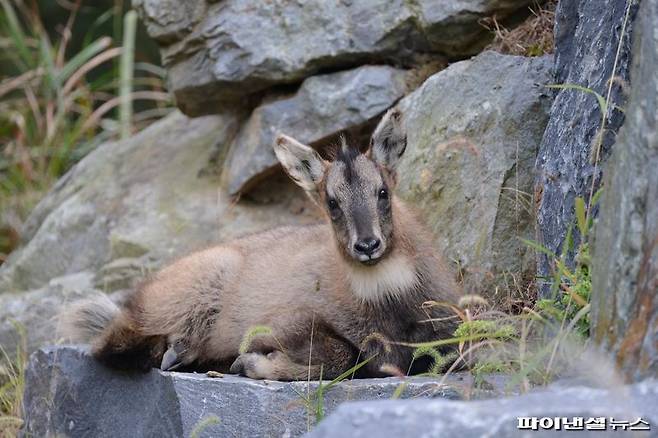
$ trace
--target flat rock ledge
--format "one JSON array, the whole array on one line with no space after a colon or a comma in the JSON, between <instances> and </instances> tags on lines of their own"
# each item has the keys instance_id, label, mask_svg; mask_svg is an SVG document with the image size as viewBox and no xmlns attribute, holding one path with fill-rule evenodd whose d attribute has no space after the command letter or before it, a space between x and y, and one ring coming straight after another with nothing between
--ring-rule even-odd
<instances>
[{"instance_id":1,"label":"flat rock ledge","mask_svg":"<svg viewBox=\"0 0 658 438\"><path fill-rule=\"evenodd\" d=\"M232 436L241 437L295 437L308 432L316 423L316 406L303 402L304 398L318 390L318 382L287 382L260 381L229 375L213 378L205 374L152 371L146 374L130 374L113 371L96 362L83 347L61 346L38 349L32 356L26 372L23 436L118 437L190 437ZM427 398L460 399L466 394L470 397L491 397L500 395L505 382L501 375L487 378L491 390L471 392L472 382L467 374L451 374L442 385L435 379L415 377L402 380L398 378L364 379L342 382L328 389L323 395L322 412L327 414L335 410L340 403L352 400L367 400L422 397Z\"/></svg>"},{"instance_id":2,"label":"flat rock ledge","mask_svg":"<svg viewBox=\"0 0 658 438\"><path fill-rule=\"evenodd\" d=\"M519 396L477 401L425 400L388 400L345 403L309 434L306 438L352 437L382 438L407 436L412 437L531 437L547 435L576 437L587 436L615 436L658 437L658 380L654 379L632 385L603 389L598 389L575 385L559 384ZM554 425L566 418L571 422L574 417L583 418L579 431L567 430L561 425L558 430ZM536 430L519 428L519 418L537 418ZM604 417L605 430L594 430L586 425L589 419ZM639 423L630 428L639 418L648 423L649 430L639 430L636 428L648 426ZM617 424L626 422L628 430Z\"/></svg>"}]
</instances>

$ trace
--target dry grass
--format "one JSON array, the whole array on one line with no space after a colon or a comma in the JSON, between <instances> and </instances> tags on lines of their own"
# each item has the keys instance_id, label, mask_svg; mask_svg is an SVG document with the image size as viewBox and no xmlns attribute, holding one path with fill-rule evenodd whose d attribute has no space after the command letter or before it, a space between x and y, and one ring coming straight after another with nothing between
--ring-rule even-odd
<instances>
[{"instance_id":1,"label":"dry grass","mask_svg":"<svg viewBox=\"0 0 658 438\"><path fill-rule=\"evenodd\" d=\"M21 326L15 323L15 327L19 334L20 339L13 356L0 345L0 438L8 438L17 436L19 430L22 424L22 399L25 381L25 370L27 362L27 351L25 329Z\"/></svg>"},{"instance_id":2,"label":"dry grass","mask_svg":"<svg viewBox=\"0 0 658 438\"><path fill-rule=\"evenodd\" d=\"M503 26L493 17L481 23L495 34L494 41L486 48L506 54L525 56L538 56L553 53L554 49L554 32L555 10L558 0L549 0L543 6L536 3L530 9L531 15L520 25L509 30Z\"/></svg>"}]
</instances>

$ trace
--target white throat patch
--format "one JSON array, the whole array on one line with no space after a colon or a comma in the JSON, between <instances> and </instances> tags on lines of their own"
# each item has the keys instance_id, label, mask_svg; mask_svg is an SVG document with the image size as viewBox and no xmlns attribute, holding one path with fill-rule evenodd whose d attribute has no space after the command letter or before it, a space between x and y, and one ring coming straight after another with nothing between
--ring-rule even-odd
<instances>
[{"instance_id":1,"label":"white throat patch","mask_svg":"<svg viewBox=\"0 0 658 438\"><path fill-rule=\"evenodd\" d=\"M350 266L347 270L347 276L355 296L363 301L374 302L381 301L388 297L398 299L408 291L417 285L419 280L413 265L407 256L398 254L396 255L390 255L385 259L373 266Z\"/></svg>"}]
</instances>

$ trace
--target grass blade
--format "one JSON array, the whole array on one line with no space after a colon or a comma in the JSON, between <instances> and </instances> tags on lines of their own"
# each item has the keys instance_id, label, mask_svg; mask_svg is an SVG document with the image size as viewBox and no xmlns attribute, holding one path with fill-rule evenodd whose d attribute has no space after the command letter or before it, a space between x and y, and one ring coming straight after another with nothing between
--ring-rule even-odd
<instances>
[{"instance_id":1,"label":"grass blade","mask_svg":"<svg viewBox=\"0 0 658 438\"><path fill-rule=\"evenodd\" d=\"M124 21L123 48L120 63L120 77L119 96L120 100L119 109L120 133L120 139L126 139L131 135L132 129L132 119L133 109L131 96L132 92L134 69L134 62L135 40L137 21L137 13L133 10L126 12Z\"/></svg>"},{"instance_id":2,"label":"grass blade","mask_svg":"<svg viewBox=\"0 0 658 438\"><path fill-rule=\"evenodd\" d=\"M161 79L165 79L167 75L167 72L165 68L155 65L151 63L142 62L138 62L134 65L136 70L146 72L160 78Z\"/></svg>"},{"instance_id":3,"label":"grass blade","mask_svg":"<svg viewBox=\"0 0 658 438\"><path fill-rule=\"evenodd\" d=\"M83 43L82 46L84 47L88 46L91 42L94 34L98 29L113 18L115 11L115 7L111 7L106 11L96 18L92 24L88 28L83 39Z\"/></svg>"},{"instance_id":4,"label":"grass blade","mask_svg":"<svg viewBox=\"0 0 658 438\"><path fill-rule=\"evenodd\" d=\"M46 81L48 85L46 92L48 98L52 98L56 96L59 85L58 79L52 47L48 38L44 33L39 40L40 43L39 48L43 65L44 63Z\"/></svg>"},{"instance_id":5,"label":"grass blade","mask_svg":"<svg viewBox=\"0 0 658 438\"><path fill-rule=\"evenodd\" d=\"M607 110L608 106L606 99L600 94L589 88L574 84L554 84L550 85L546 85L547 88L559 89L570 90L575 90L591 94L595 96L597 100L600 109L603 115L607 114Z\"/></svg>"},{"instance_id":6,"label":"grass blade","mask_svg":"<svg viewBox=\"0 0 658 438\"><path fill-rule=\"evenodd\" d=\"M588 232L586 213L585 200L578 196L575 200L575 213L579 230L583 239L587 236L587 230Z\"/></svg>"},{"instance_id":7,"label":"grass blade","mask_svg":"<svg viewBox=\"0 0 658 438\"><path fill-rule=\"evenodd\" d=\"M59 83L63 83L65 81L92 58L107 48L111 45L111 39L108 37L102 37L83 49L67 62L58 73L58 79Z\"/></svg>"},{"instance_id":8,"label":"grass blade","mask_svg":"<svg viewBox=\"0 0 658 438\"><path fill-rule=\"evenodd\" d=\"M19 61L22 65L20 66L22 70L27 70L33 67L34 61L32 54L28 47L27 42L28 39L22 28L19 20L11 4L6 0L0 0L0 3L4 11L8 29L10 35L15 48L19 56Z\"/></svg>"},{"instance_id":9,"label":"grass blade","mask_svg":"<svg viewBox=\"0 0 658 438\"><path fill-rule=\"evenodd\" d=\"M368 358L351 368L346 371L334 379L324 387L324 391L325 390L329 389L342 381L353 374L372 360L376 355Z\"/></svg>"},{"instance_id":10,"label":"grass blade","mask_svg":"<svg viewBox=\"0 0 658 438\"><path fill-rule=\"evenodd\" d=\"M540 244L532 240L527 239L523 238L519 238L523 243L539 252L540 252L552 258L557 258L556 254L547 248Z\"/></svg>"}]
</instances>

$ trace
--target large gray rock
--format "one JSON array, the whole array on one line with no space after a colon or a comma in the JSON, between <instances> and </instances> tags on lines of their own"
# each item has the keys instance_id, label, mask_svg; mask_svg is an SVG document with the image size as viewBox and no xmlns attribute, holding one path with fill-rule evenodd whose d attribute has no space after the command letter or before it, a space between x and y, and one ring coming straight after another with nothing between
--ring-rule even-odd
<instances>
[{"instance_id":1,"label":"large gray rock","mask_svg":"<svg viewBox=\"0 0 658 438\"><path fill-rule=\"evenodd\" d=\"M488 41L488 34L479 22L481 18L495 14L499 19L530 4L531 0L461 0L457 1L423 0L412 2L401 0L330 0L293 1L229 0L219 2L198 0L157 2L152 0L139 0L134 2L150 34L161 44L163 61L170 74L170 88L175 94L178 106L187 114L194 115L213 113L241 102L248 96L277 84L295 83L322 70L344 68L371 62L397 62L410 59L415 52L436 53L457 57L477 53Z\"/></svg>"},{"instance_id":2,"label":"large gray rock","mask_svg":"<svg viewBox=\"0 0 658 438\"><path fill-rule=\"evenodd\" d=\"M238 126L234 116L210 116L191 120L179 113L175 113L126 141L101 145L64 176L36 208L28 220L24 235L28 241L24 248L14 253L0 269L0 292L18 292L42 287L54 278L82 271L97 272L96 287L109 291L131 287L133 279L142 278L161 263L207 245L280 224L291 224L314 220L306 209L303 195L290 184L276 182L250 202L234 205L217 178L209 171L214 165L210 163L217 150L231 139Z\"/></svg>"},{"instance_id":3,"label":"large gray rock","mask_svg":"<svg viewBox=\"0 0 658 438\"><path fill-rule=\"evenodd\" d=\"M104 144L87 156L60 180L29 217L23 236L28 242L26 246L13 254L0 271L0 291L18 291L41 287L52 278L86 270L97 270L110 261L121 258L137 258L149 253L161 257L211 242L217 235L218 210L216 181L198 177L198 172L206 165L214 143L229 135L236 121L229 117L215 116L191 120L177 112L126 141Z\"/></svg>"},{"instance_id":4,"label":"large gray rock","mask_svg":"<svg viewBox=\"0 0 658 438\"><path fill-rule=\"evenodd\" d=\"M631 38L637 3L624 0L572 0L559 2L556 12L555 43L555 76L552 82L559 84L572 84L591 89L606 98L609 84L612 84L609 108L600 161L606 161L624 118L622 110L625 104L624 89L628 87L628 78ZM601 126L601 112L596 97L589 93L572 89L558 91L551 110L551 117L542 141L537 160L537 174L535 196L538 205L537 220L537 237L540 244L557 254L561 253L562 246L569 226L574 224L575 197L581 197L588 201L592 190L593 179L595 192L600 186L602 165L594 166L592 146ZM538 275L549 278L553 272L553 260L541 253L538 260ZM620 33L625 19L627 3L632 5L620 46ZM546 296L550 290L550 285L540 281L540 293ZM616 71L612 71L619 47ZM578 231L574 230L575 240L579 241Z\"/></svg>"},{"instance_id":5,"label":"large gray rock","mask_svg":"<svg viewBox=\"0 0 658 438\"><path fill-rule=\"evenodd\" d=\"M341 406L307 436L311 438L351 437L356 438L382 438L408 436L477 438L482 437L532 437L547 434L554 436L632 436L645 437L656 436L656 426L658 422L658 381L651 380L631 386L606 389L594 389L586 387L556 387L516 397L481 401L413 400L364 402L348 403ZM518 429L519 417L547 417L554 425L555 417L566 417L570 422L575 417L583 417L583 423L591 418L604 417L606 431L592 430L578 431L561 429L548 431L523 429ZM639 417L649 423L651 430L642 432L612 428L611 418L617 421L635 422Z\"/></svg>"},{"instance_id":6,"label":"large gray rock","mask_svg":"<svg viewBox=\"0 0 658 438\"><path fill-rule=\"evenodd\" d=\"M658 377L658 138L655 133L658 128L658 77L655 72L658 61L658 0L644 0L641 5L636 30L631 77L633 83L632 92L626 113L626 121L622 129L606 170L605 186L593 252L592 332L594 340L613 352L617 364L629 379L638 379L648 376Z\"/></svg>"},{"instance_id":7,"label":"large gray rock","mask_svg":"<svg viewBox=\"0 0 658 438\"><path fill-rule=\"evenodd\" d=\"M533 168L538 146L547 121L551 101L544 87L550 80L551 61L547 58L526 58L486 52L468 61L457 63L431 77L418 89L399 104L405 115L408 137L408 146L399 168L399 193L421 211L437 236L437 243L450 261L457 262L464 272L468 290L495 298L493 285L516 284L513 278L505 278L509 273L519 282L532 278L534 270L533 255L518 238L533 238L533 227L531 193L534 176ZM501 296L509 292L501 288Z\"/></svg>"},{"instance_id":8,"label":"large gray rock","mask_svg":"<svg viewBox=\"0 0 658 438\"><path fill-rule=\"evenodd\" d=\"M258 381L229 375L219 378L210 378L202 374L171 373L154 370L147 374L124 374L103 367L79 348L63 347L38 350L31 358L26 375L23 436L92 436L97 438L122 436L139 437L189 437L192 431L206 420L214 418L218 421L205 427L199 436L289 437L301 435L314 425L318 405L325 412L332 412L340 402L349 400L384 399L392 397L397 390L402 398L422 396L455 399L473 383L465 376L458 374L451 376L443 385L429 378L408 378L401 389L402 380L395 378L354 380L342 382L324 392L322 404L309 405L302 402L316 391L319 383ZM500 392L500 387L492 392L480 392L478 396L490 396Z\"/></svg>"},{"instance_id":9,"label":"large gray rock","mask_svg":"<svg viewBox=\"0 0 658 438\"><path fill-rule=\"evenodd\" d=\"M298 91L292 96L262 104L253 111L248 121L241 129L231 146L231 151L226 164L227 189L233 195L247 190L264 177L270 174L278 163L271 146L277 133L285 133L307 144L315 144L342 130L358 127L388 109L408 91L408 79L406 71L386 66L364 66L353 70L312 77L304 81Z\"/></svg>"}]
</instances>

